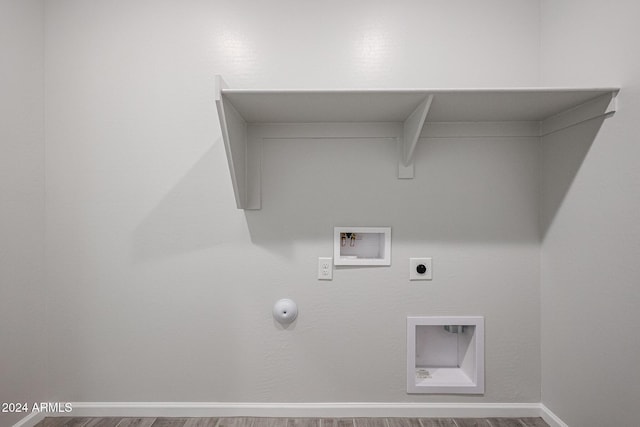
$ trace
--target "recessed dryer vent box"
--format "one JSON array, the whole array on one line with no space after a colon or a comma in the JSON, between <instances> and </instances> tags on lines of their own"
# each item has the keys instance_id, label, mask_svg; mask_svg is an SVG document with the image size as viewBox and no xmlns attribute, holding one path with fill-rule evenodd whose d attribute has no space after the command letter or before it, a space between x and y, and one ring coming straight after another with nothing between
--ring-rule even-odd
<instances>
[{"instance_id":1,"label":"recessed dryer vent box","mask_svg":"<svg viewBox=\"0 0 640 427\"><path fill-rule=\"evenodd\" d=\"M391 244L391 227L334 227L334 261L335 265L370 265L387 266L391 264L390 252Z\"/></svg>"},{"instance_id":2,"label":"recessed dryer vent box","mask_svg":"<svg viewBox=\"0 0 640 427\"><path fill-rule=\"evenodd\" d=\"M452 317L438 316L436 317L407 317L407 393L452 394L484 394L484 317Z\"/></svg>"}]
</instances>

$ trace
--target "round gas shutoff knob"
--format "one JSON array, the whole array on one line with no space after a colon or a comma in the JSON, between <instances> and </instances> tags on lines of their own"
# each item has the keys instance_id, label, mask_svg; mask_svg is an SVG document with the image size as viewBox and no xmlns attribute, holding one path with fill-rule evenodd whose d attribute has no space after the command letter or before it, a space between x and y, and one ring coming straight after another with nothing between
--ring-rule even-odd
<instances>
[{"instance_id":1,"label":"round gas shutoff knob","mask_svg":"<svg viewBox=\"0 0 640 427\"><path fill-rule=\"evenodd\" d=\"M422 274L424 274L427 270L426 266L423 264L418 264L416 268L417 273Z\"/></svg>"},{"instance_id":2,"label":"round gas shutoff knob","mask_svg":"<svg viewBox=\"0 0 640 427\"><path fill-rule=\"evenodd\" d=\"M277 301L274 305L272 313L276 321L282 324L288 324L292 322L296 319L298 312L297 305L293 300L285 298Z\"/></svg>"}]
</instances>

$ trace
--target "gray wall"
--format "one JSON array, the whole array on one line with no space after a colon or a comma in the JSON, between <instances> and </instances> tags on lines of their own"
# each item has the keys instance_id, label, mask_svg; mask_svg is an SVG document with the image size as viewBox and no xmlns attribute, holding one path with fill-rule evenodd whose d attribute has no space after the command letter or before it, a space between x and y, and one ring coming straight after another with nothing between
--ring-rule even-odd
<instances>
[{"instance_id":1,"label":"gray wall","mask_svg":"<svg viewBox=\"0 0 640 427\"><path fill-rule=\"evenodd\" d=\"M640 243L640 170L638 166L640 123L640 59L637 42L640 36L637 18L640 14L640 5L629 1L610 2L567 0L546 1L542 1L542 85L621 85L620 108L614 118L606 121L595 141L580 142L579 135L598 123L593 123L558 134L545 143L543 154L543 188L548 189L543 205L543 222L548 225L542 248L542 401L571 426L592 427L611 426L636 427L640 418L640 383L638 325L640 321ZM560 206L553 200L563 200Z\"/></svg>"},{"instance_id":2,"label":"gray wall","mask_svg":"<svg viewBox=\"0 0 640 427\"><path fill-rule=\"evenodd\" d=\"M41 1L27 0L2 0L0 4L0 47L2 65L0 69L0 402L33 402L44 398L46 353L44 324L45 309L43 270L44 211L43 63L43 6ZM0 426L9 425L26 415L0 413Z\"/></svg>"},{"instance_id":3,"label":"gray wall","mask_svg":"<svg viewBox=\"0 0 640 427\"><path fill-rule=\"evenodd\" d=\"M103 2L59 1L48 4L45 56L41 1L0 2L0 50L12 67L1 67L0 230L2 242L0 304L0 400L159 401L539 401L542 376L542 401L572 426L633 425L639 414L640 382L633 328L638 322L638 236L638 126L640 60L633 54L638 6L629 2L542 1L541 22L537 2L406 2L405 8L383 3L311 5L289 2L248 7L229 2ZM598 122L554 134L540 147L532 140L477 139L425 140L418 146L416 180L397 181L392 143L360 140L345 142L272 141L264 150L263 211L236 211L212 98L212 74L221 72L233 87L318 87L523 86L544 85L623 85L619 113L605 124L595 141L580 142ZM404 394L404 317L411 314L479 314L487 316L487 394L483 397L410 397ZM315 281L316 256L331 255L331 227L338 224L393 226L393 267L337 270L331 283ZM273 301L285 295L297 299L302 312L295 326L283 332L274 325L268 312ZM406 282L408 256L434 256L435 280L428 285ZM44 163L43 100L43 55L47 66L46 104L48 155ZM46 246L48 307L45 300L42 248ZM49 393L45 391L47 352L50 348ZM44 216L44 171L49 205ZM3 415L1 426L17 420Z\"/></svg>"},{"instance_id":4,"label":"gray wall","mask_svg":"<svg viewBox=\"0 0 640 427\"><path fill-rule=\"evenodd\" d=\"M57 328L49 341L51 400L91 401L435 401L536 402L540 400L539 305L538 151L535 139L476 139L426 140L417 149L416 180L397 181L395 147L389 142L359 140L342 142L272 141L264 147L263 210L250 213L236 210L213 99L213 73L222 73L232 87L325 87L530 86L538 84L539 3L525 0L363 2L253 2L169 1L93 2L64 0L52 3L47 12L47 128L47 280L51 289L49 322ZM405 392L405 316L423 314L486 315L486 396L408 396ZM316 281L317 256L330 256L333 225L393 226L392 267L337 270L331 283ZM301 313L294 328L282 330L274 325L270 312L273 302L282 296L296 299ZM411 284L407 281L409 256L433 256L434 282Z\"/></svg>"}]
</instances>

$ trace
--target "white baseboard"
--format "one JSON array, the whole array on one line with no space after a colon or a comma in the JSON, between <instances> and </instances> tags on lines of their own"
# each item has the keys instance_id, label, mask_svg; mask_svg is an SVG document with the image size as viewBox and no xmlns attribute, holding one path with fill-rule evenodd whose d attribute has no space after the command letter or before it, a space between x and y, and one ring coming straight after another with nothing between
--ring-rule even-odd
<instances>
[{"instance_id":1,"label":"white baseboard","mask_svg":"<svg viewBox=\"0 0 640 427\"><path fill-rule=\"evenodd\" d=\"M543 404L541 402L540 406L541 408L541 412L540 416L552 427L570 427L566 423L562 421L559 417Z\"/></svg>"},{"instance_id":2,"label":"white baseboard","mask_svg":"<svg viewBox=\"0 0 640 427\"><path fill-rule=\"evenodd\" d=\"M502 417L541 417L552 427L569 427L542 403L388 403L366 402L344 403L340 402L324 403L260 403L204 402L77 402L72 404L73 410L69 413L44 414L40 413L31 414L13 427L32 427L45 416L142 417L226 417L237 416L260 417L420 417L424 418L437 417L448 418L452 417L469 418Z\"/></svg>"},{"instance_id":3,"label":"white baseboard","mask_svg":"<svg viewBox=\"0 0 640 427\"><path fill-rule=\"evenodd\" d=\"M74 416L104 416L116 414L120 416L179 416L212 417L235 416L274 417L491 417L500 416L507 417L540 416L540 403L508 403L504 404L486 403L390 403L365 402L345 403L340 402L322 403L204 403L161 402L139 403L87 403L72 403Z\"/></svg>"},{"instance_id":4,"label":"white baseboard","mask_svg":"<svg viewBox=\"0 0 640 427\"><path fill-rule=\"evenodd\" d=\"M41 412L33 412L23 418L13 425L13 427L32 427L45 418L46 414Z\"/></svg>"}]
</instances>

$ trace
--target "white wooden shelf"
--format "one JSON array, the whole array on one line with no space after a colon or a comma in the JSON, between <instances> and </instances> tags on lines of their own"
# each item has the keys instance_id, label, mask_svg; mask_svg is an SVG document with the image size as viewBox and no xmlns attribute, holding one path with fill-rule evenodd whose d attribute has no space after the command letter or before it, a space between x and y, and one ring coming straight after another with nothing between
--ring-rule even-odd
<instances>
[{"instance_id":1,"label":"white wooden shelf","mask_svg":"<svg viewBox=\"0 0 640 427\"><path fill-rule=\"evenodd\" d=\"M612 115L616 109L615 101L619 88L612 87L592 88L523 88L453 89L272 90L229 89L220 76L216 76L216 104L227 155L238 209L260 209L260 132L266 124L328 124L353 136L361 130L368 134L382 131L381 137L397 137L400 143L398 178L413 178L413 154L419 137L427 134L430 127L435 128L457 124L468 129L478 129L477 124L514 122L528 124L538 136L543 136L588 120ZM315 125L312 131L300 132L301 138L313 133L313 137L336 137L335 131ZM378 126L349 126L345 124L378 124Z\"/></svg>"}]
</instances>

